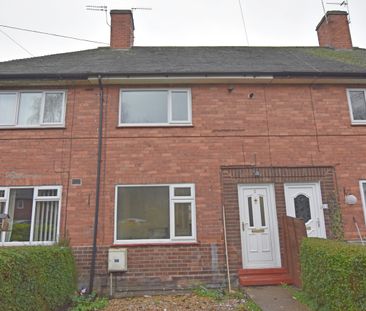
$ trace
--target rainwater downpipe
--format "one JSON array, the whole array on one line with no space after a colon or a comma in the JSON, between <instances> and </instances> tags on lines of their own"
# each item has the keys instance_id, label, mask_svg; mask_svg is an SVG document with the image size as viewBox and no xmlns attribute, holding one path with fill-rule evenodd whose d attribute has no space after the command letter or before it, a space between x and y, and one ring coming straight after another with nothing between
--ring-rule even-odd
<instances>
[{"instance_id":1,"label":"rainwater downpipe","mask_svg":"<svg viewBox=\"0 0 366 311\"><path fill-rule=\"evenodd\" d=\"M229 257L227 241L227 237L226 220L226 214L224 202L224 197L223 193L224 189L223 178L223 173L221 168L220 173L220 177L221 193L222 213L222 218L224 234L224 239L225 257L225 261L227 277L228 291L230 294L232 290L231 284L230 271L229 261Z\"/></svg>"},{"instance_id":2,"label":"rainwater downpipe","mask_svg":"<svg viewBox=\"0 0 366 311\"><path fill-rule=\"evenodd\" d=\"M97 166L96 187L96 191L95 189L96 196L94 224L93 235L93 243L91 265L90 270L89 291L90 294L93 290L95 271L96 258L97 252L97 237L98 227L99 213L100 191L101 167L102 148L103 128L103 123L104 107L103 109L104 101L104 92L101 75L98 76L99 92L99 117L98 140L98 145Z\"/></svg>"}]
</instances>

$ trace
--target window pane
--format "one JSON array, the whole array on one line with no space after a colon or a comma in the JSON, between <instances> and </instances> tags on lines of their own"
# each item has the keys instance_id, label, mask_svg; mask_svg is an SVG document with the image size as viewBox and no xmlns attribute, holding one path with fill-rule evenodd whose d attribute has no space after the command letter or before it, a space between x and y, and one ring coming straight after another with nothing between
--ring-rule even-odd
<instances>
[{"instance_id":1,"label":"window pane","mask_svg":"<svg viewBox=\"0 0 366 311\"><path fill-rule=\"evenodd\" d=\"M175 235L176 237L181 236L181 237L186 236L192 236L192 232L191 211L191 203L176 203L174 204L175 212Z\"/></svg>"},{"instance_id":2,"label":"window pane","mask_svg":"<svg viewBox=\"0 0 366 311\"><path fill-rule=\"evenodd\" d=\"M121 116L121 123L167 123L168 121L167 111L168 93L167 91L126 91L122 93Z\"/></svg>"},{"instance_id":3,"label":"window pane","mask_svg":"<svg viewBox=\"0 0 366 311\"><path fill-rule=\"evenodd\" d=\"M33 194L33 189L11 189L10 192L9 205L9 209L8 213L10 217L9 224L10 222L10 231L6 233L5 242L14 241L30 241L30 232L32 216ZM22 206L24 208L16 208L16 206L20 206L19 201L23 201Z\"/></svg>"},{"instance_id":4,"label":"window pane","mask_svg":"<svg viewBox=\"0 0 366 311\"><path fill-rule=\"evenodd\" d=\"M188 95L186 91L173 91L172 94L172 121L188 121Z\"/></svg>"},{"instance_id":5,"label":"window pane","mask_svg":"<svg viewBox=\"0 0 366 311\"><path fill-rule=\"evenodd\" d=\"M354 120L366 120L366 105L364 93L363 91L349 91L351 103L353 116Z\"/></svg>"},{"instance_id":6,"label":"window pane","mask_svg":"<svg viewBox=\"0 0 366 311\"><path fill-rule=\"evenodd\" d=\"M8 219L4 219L6 220L3 220L3 224L4 225L0 224L0 242L2 242L2 239L3 235L1 231L4 230L4 231L7 230L8 225L4 222L7 222L8 224ZM0 202L0 214L6 213L5 212L5 206L6 202Z\"/></svg>"},{"instance_id":7,"label":"window pane","mask_svg":"<svg viewBox=\"0 0 366 311\"><path fill-rule=\"evenodd\" d=\"M5 196L5 190L0 190L0 198L4 198Z\"/></svg>"},{"instance_id":8,"label":"window pane","mask_svg":"<svg viewBox=\"0 0 366 311\"><path fill-rule=\"evenodd\" d=\"M38 196L40 197L44 196L42 197L49 197L53 196L57 197L57 191L59 190L55 189L42 189L38 190Z\"/></svg>"},{"instance_id":9,"label":"window pane","mask_svg":"<svg viewBox=\"0 0 366 311\"><path fill-rule=\"evenodd\" d=\"M43 122L46 123L61 123L62 121L63 98L63 93L46 93L45 98L44 114L43 118Z\"/></svg>"},{"instance_id":10,"label":"window pane","mask_svg":"<svg viewBox=\"0 0 366 311\"><path fill-rule=\"evenodd\" d=\"M15 124L16 103L16 98L17 100L16 94L0 94L0 125L11 125Z\"/></svg>"},{"instance_id":11,"label":"window pane","mask_svg":"<svg viewBox=\"0 0 366 311\"><path fill-rule=\"evenodd\" d=\"M58 212L59 202L57 201L45 201L43 202L37 202L36 205L35 211L34 224L33 241L56 241L57 237Z\"/></svg>"},{"instance_id":12,"label":"window pane","mask_svg":"<svg viewBox=\"0 0 366 311\"><path fill-rule=\"evenodd\" d=\"M169 212L169 187L165 186L148 186L146 187L132 187L118 188L117 211L117 240L143 239L170 239Z\"/></svg>"},{"instance_id":13,"label":"window pane","mask_svg":"<svg viewBox=\"0 0 366 311\"><path fill-rule=\"evenodd\" d=\"M42 94L38 93L21 93L20 102L18 121L19 126L20 125L36 125L40 123L40 112L41 108Z\"/></svg>"},{"instance_id":14,"label":"window pane","mask_svg":"<svg viewBox=\"0 0 366 311\"><path fill-rule=\"evenodd\" d=\"M186 187L182 188L174 188L174 196L184 196L186 197L191 196L191 188L189 187Z\"/></svg>"}]
</instances>

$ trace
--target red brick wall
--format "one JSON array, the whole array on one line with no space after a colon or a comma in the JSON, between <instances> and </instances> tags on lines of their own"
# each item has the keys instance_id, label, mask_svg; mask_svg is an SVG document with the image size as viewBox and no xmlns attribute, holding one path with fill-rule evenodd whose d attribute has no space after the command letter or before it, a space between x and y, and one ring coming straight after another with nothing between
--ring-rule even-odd
<instances>
[{"instance_id":1,"label":"red brick wall","mask_svg":"<svg viewBox=\"0 0 366 311\"><path fill-rule=\"evenodd\" d=\"M98 246L107 248L113 244L114 208L115 184L169 183L194 183L196 187L197 227L198 246L180 246L175 249L185 249L190 254L197 252L208 259L211 255L210 245L216 245L219 256L218 271L225 271L223 255L223 237L220 178L220 167L233 165L284 166L331 166L335 168L337 180L336 188L342 195L344 186L358 197L358 204L346 207L340 195L346 239L357 239L357 234L351 217L355 216L362 232L366 235L358 181L366 178L366 165L364 158L366 151L366 126L351 126L346 94L347 85L332 86L328 85L236 85L232 92L228 92L227 85L197 85L192 87L193 127L137 128L118 128L118 100L120 86L106 86L105 119L102 166L100 224L98 234ZM59 184L63 186L61 233L67 232L75 249L91 246L95 201L95 191L99 94L97 87L70 87L68 93L65 129L0 130L0 186ZM163 267L158 270L153 262L142 271L162 280L173 270ZM160 259L169 262L172 246L159 246ZM138 262L138 251L145 249L128 247L132 263ZM137 265L120 278L128 278L132 282L138 270ZM217 274L209 271L208 260L198 261L207 274ZM70 186L70 178L82 178L82 186ZM187 267L186 276L196 275L194 268ZM248 99L248 93L254 93L254 99ZM79 259L83 257L82 253L76 252ZM148 245L149 252L156 248Z\"/></svg>"}]
</instances>

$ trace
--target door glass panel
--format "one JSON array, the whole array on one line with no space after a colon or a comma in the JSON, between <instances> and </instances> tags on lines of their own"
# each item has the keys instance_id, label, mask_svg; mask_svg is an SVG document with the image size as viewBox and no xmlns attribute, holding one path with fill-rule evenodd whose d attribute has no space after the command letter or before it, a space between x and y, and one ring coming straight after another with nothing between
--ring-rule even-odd
<instances>
[{"instance_id":1,"label":"door glass panel","mask_svg":"<svg viewBox=\"0 0 366 311\"><path fill-rule=\"evenodd\" d=\"M302 219L307 223L311 218L310 203L309 198L304 195L301 194L294 198L295 213L296 217L296 218L300 218Z\"/></svg>"},{"instance_id":2,"label":"door glass panel","mask_svg":"<svg viewBox=\"0 0 366 311\"><path fill-rule=\"evenodd\" d=\"M264 205L264 200L262 196L259 197L260 207L261 221L261 225L264 226L266 226L265 216Z\"/></svg>"},{"instance_id":3,"label":"door glass panel","mask_svg":"<svg viewBox=\"0 0 366 311\"><path fill-rule=\"evenodd\" d=\"M252 197L248 197L248 204L249 220L249 226L252 227L254 226L253 212L252 201Z\"/></svg>"}]
</instances>

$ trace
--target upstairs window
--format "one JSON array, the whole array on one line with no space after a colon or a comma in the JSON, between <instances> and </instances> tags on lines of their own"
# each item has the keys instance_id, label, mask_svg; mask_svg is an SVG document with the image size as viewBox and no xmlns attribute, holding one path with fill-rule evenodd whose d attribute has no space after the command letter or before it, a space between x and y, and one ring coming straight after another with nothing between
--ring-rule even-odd
<instances>
[{"instance_id":1,"label":"upstairs window","mask_svg":"<svg viewBox=\"0 0 366 311\"><path fill-rule=\"evenodd\" d=\"M43 127L62 126L64 125L65 105L65 92L61 91L28 91L14 92L10 91L8 92L0 92L0 127Z\"/></svg>"},{"instance_id":2,"label":"upstairs window","mask_svg":"<svg viewBox=\"0 0 366 311\"><path fill-rule=\"evenodd\" d=\"M349 89L348 92L348 99L350 111L351 116L352 124L366 124L366 89Z\"/></svg>"},{"instance_id":3,"label":"upstairs window","mask_svg":"<svg viewBox=\"0 0 366 311\"><path fill-rule=\"evenodd\" d=\"M169 89L135 90L121 90L120 99L120 105L119 126L155 126L178 125L191 125L191 98L190 91L186 89Z\"/></svg>"}]
</instances>

